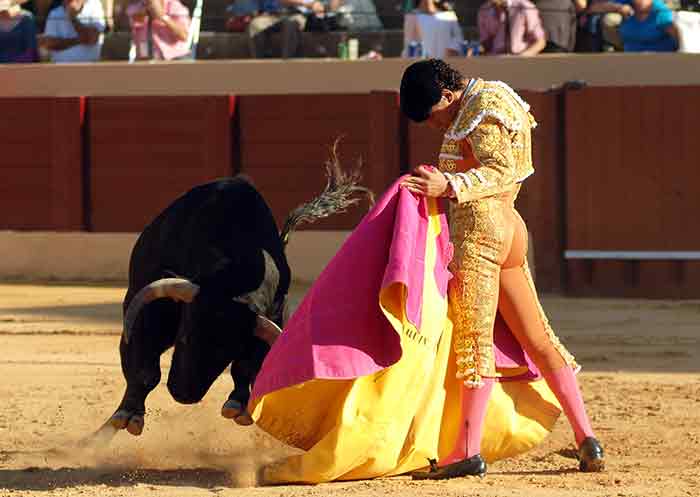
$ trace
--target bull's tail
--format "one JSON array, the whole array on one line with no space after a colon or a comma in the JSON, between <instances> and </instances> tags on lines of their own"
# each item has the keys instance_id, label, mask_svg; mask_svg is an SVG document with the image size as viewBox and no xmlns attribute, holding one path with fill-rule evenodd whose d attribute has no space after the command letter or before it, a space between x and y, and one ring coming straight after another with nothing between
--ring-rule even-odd
<instances>
[{"instance_id":1,"label":"bull's tail","mask_svg":"<svg viewBox=\"0 0 700 497\"><path fill-rule=\"evenodd\" d=\"M330 158L325 162L327 181L324 190L316 197L310 201L299 206L290 212L285 221L280 237L285 248L291 234L302 223L311 223L323 218L346 211L349 207L358 203L365 196L369 201L370 205L374 203L374 195L372 191L365 187L359 185L362 178L359 168L360 164L354 170L344 171L337 156L338 139L330 149Z\"/></svg>"}]
</instances>

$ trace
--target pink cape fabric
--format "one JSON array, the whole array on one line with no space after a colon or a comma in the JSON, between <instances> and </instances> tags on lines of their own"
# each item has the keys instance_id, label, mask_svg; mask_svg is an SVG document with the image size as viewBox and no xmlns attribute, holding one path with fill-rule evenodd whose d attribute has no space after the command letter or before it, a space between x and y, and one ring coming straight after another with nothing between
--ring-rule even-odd
<instances>
[{"instance_id":1,"label":"pink cape fabric","mask_svg":"<svg viewBox=\"0 0 700 497\"><path fill-rule=\"evenodd\" d=\"M406 287L406 315L410 322L420 329L426 244L429 218L427 201L400 187L401 177L385 193L353 232L310 289L267 356L257 377L252 394L253 400L275 391L315 379L352 379L371 374L395 364L401 357L400 337L380 310L379 297L381 290L397 283ZM499 316L495 331L495 352L497 365L504 367L529 366L527 376L538 377L530 362ZM448 283L451 277L447 267L453 255L445 213L439 212L441 231L437 240L436 261L433 272L440 294L446 297Z\"/></svg>"}]
</instances>

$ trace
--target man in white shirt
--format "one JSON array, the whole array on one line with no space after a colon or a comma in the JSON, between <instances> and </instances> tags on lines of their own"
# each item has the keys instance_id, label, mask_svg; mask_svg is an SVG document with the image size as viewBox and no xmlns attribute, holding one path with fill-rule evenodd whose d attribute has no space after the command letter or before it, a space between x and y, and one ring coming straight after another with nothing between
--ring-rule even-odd
<instances>
[{"instance_id":1,"label":"man in white shirt","mask_svg":"<svg viewBox=\"0 0 700 497\"><path fill-rule=\"evenodd\" d=\"M63 5L54 9L49 13L42 42L43 46L50 51L52 61L57 63L74 62L93 62L99 60L103 41L103 33L105 29L105 20L103 8L100 0L64 0Z\"/></svg>"}]
</instances>

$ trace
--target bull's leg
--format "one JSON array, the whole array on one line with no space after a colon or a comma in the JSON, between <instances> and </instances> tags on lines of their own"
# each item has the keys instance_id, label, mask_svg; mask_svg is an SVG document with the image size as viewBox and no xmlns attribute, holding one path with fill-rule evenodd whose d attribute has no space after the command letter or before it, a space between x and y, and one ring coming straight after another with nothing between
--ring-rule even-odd
<instances>
[{"instance_id":1,"label":"bull's leg","mask_svg":"<svg viewBox=\"0 0 700 497\"><path fill-rule=\"evenodd\" d=\"M131 435L140 435L144 426L145 402L146 396L160 383L160 355L173 345L178 328L179 314L179 304L165 300L157 300L147 305L142 311L127 344L123 336L120 345L120 350L122 370L127 384L123 398L118 408L110 419L111 425L118 430L126 428Z\"/></svg>"},{"instance_id":2,"label":"bull's leg","mask_svg":"<svg viewBox=\"0 0 700 497\"><path fill-rule=\"evenodd\" d=\"M251 337L246 348L246 358L234 361L231 368L231 373L234 383L234 389L229 396L228 400L224 404L221 413L225 418L232 419L239 425L249 425L254 422L247 408L250 398L250 391L264 359L269 350L269 345L257 337Z\"/></svg>"},{"instance_id":3,"label":"bull's leg","mask_svg":"<svg viewBox=\"0 0 700 497\"><path fill-rule=\"evenodd\" d=\"M253 423L252 419L246 408L250 398L250 389L254 379L251 374L252 368L251 360L242 360L238 361L234 361L231 367L231 374L234 384L234 389L229 396L228 400L224 404L221 411L221 415L228 419L233 419L238 425L249 425Z\"/></svg>"}]
</instances>

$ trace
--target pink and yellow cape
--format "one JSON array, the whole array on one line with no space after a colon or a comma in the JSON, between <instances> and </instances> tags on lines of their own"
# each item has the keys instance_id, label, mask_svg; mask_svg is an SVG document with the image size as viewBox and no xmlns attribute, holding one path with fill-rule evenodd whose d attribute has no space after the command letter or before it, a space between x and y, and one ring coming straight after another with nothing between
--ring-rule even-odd
<instances>
[{"instance_id":1,"label":"pink and yellow cape","mask_svg":"<svg viewBox=\"0 0 700 497\"><path fill-rule=\"evenodd\" d=\"M254 386L250 409L258 426L281 441L306 451L265 467L264 479L269 482L315 483L396 475L425 467L429 457L438 459L451 451L460 419L461 391L451 344L452 325L448 315L447 286L451 276L447 268L453 254L446 219L436 199L418 198L399 186L400 180L394 183L357 227L309 291L264 362ZM502 379L493 390L487 413L481 452L488 462L514 455L530 449L548 434L561 411L557 402L502 321L498 319L495 332L497 366Z\"/></svg>"}]
</instances>

